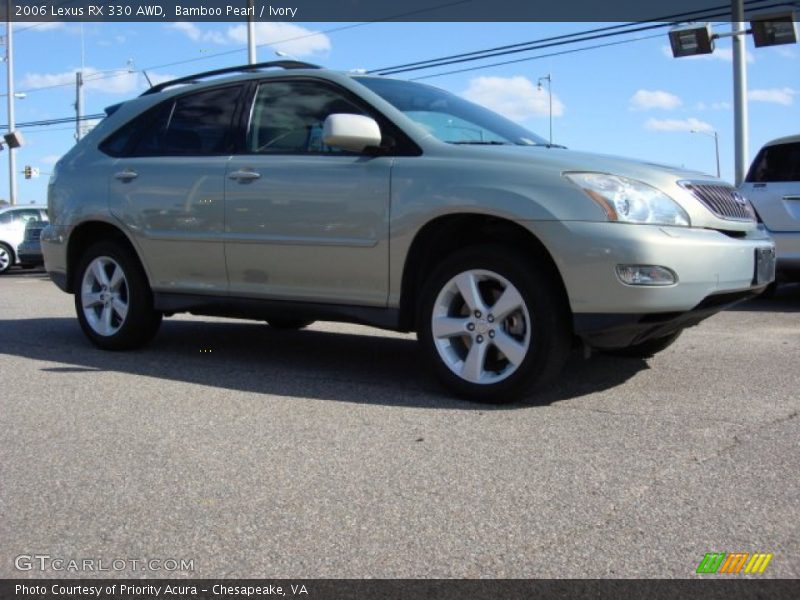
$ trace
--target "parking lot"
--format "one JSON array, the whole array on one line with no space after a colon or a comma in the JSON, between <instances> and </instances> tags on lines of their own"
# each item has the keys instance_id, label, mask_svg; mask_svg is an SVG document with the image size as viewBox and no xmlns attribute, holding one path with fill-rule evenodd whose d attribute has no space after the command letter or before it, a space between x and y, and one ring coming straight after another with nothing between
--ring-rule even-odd
<instances>
[{"instance_id":1,"label":"parking lot","mask_svg":"<svg viewBox=\"0 0 800 600\"><path fill-rule=\"evenodd\" d=\"M194 572L140 573L149 576L240 577L691 577L706 552L767 552L775 554L763 577L800 577L800 417L800 286L784 288L775 300L753 300L688 330L674 346L649 361L574 354L559 382L525 403L497 407L466 403L447 397L423 370L413 335L392 334L359 326L323 323L299 332L281 332L256 322L183 316L167 319L151 346L133 353L107 353L91 347L77 326L71 297L59 291L41 271L14 270L0 279L0 577L28 577L93 575L15 570L14 557L37 553L71 559L160 558L193 560Z\"/></svg>"}]
</instances>

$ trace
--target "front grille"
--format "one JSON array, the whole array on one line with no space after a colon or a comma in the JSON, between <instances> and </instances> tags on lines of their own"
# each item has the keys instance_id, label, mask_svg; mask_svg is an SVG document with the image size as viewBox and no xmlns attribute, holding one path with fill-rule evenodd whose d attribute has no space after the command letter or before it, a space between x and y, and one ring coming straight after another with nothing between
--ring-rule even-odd
<instances>
[{"instance_id":1,"label":"front grille","mask_svg":"<svg viewBox=\"0 0 800 600\"><path fill-rule=\"evenodd\" d=\"M725 220L748 221L755 221L755 215L749 203L735 188L725 185L683 182L683 187L688 190L712 212L717 216Z\"/></svg>"}]
</instances>

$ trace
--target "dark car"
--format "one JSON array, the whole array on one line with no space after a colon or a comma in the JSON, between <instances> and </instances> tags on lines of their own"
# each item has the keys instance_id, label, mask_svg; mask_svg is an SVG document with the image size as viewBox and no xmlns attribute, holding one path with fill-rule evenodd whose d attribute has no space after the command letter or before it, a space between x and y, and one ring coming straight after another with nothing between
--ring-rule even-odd
<instances>
[{"instance_id":1,"label":"dark car","mask_svg":"<svg viewBox=\"0 0 800 600\"><path fill-rule=\"evenodd\" d=\"M17 251L20 264L24 268L31 268L44 265L44 261L41 249L40 239L42 230L48 225L48 221L38 220L32 220L27 223L25 230L23 241L18 247Z\"/></svg>"}]
</instances>

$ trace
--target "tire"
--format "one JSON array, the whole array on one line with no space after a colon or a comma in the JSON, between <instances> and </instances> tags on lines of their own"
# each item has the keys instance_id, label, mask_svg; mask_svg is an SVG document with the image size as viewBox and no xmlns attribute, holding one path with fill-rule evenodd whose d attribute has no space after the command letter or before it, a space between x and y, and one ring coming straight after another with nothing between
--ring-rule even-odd
<instances>
[{"instance_id":1,"label":"tire","mask_svg":"<svg viewBox=\"0 0 800 600\"><path fill-rule=\"evenodd\" d=\"M775 298L777 293L778 285L778 281L774 281L769 284L759 296L759 298L770 300Z\"/></svg>"},{"instance_id":2,"label":"tire","mask_svg":"<svg viewBox=\"0 0 800 600\"><path fill-rule=\"evenodd\" d=\"M154 310L152 293L142 266L130 249L115 241L104 241L91 246L82 256L76 271L74 283L76 312L83 332L94 345L107 350L126 350L140 347L150 341L157 331L163 316Z\"/></svg>"},{"instance_id":3,"label":"tire","mask_svg":"<svg viewBox=\"0 0 800 600\"><path fill-rule=\"evenodd\" d=\"M309 326L315 322L314 320L307 320L298 318L282 317L277 317L266 320L270 327L280 330L299 330Z\"/></svg>"},{"instance_id":4,"label":"tire","mask_svg":"<svg viewBox=\"0 0 800 600\"><path fill-rule=\"evenodd\" d=\"M487 244L464 249L449 256L427 279L420 298L417 329L422 351L438 379L447 388L465 399L494 403L510 403L532 387L554 378L564 365L571 348L571 333L567 301L554 277L532 261L523 261L517 253L504 246ZM492 313L498 309L504 313L498 318Z\"/></svg>"},{"instance_id":5,"label":"tire","mask_svg":"<svg viewBox=\"0 0 800 600\"><path fill-rule=\"evenodd\" d=\"M4 274L12 267L15 262L15 256L13 251L8 245L4 243L0 243L0 274Z\"/></svg>"},{"instance_id":6,"label":"tire","mask_svg":"<svg viewBox=\"0 0 800 600\"><path fill-rule=\"evenodd\" d=\"M643 359L651 357L672 345L681 335L682 331L678 331L666 336L648 340L644 342L623 348L611 350L600 350L606 354L616 356L632 358L639 358Z\"/></svg>"}]
</instances>

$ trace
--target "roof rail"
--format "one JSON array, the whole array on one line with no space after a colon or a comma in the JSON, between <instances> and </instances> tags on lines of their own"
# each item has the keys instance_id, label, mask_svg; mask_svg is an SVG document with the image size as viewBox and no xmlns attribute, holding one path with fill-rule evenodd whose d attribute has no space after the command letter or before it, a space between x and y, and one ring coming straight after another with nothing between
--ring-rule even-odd
<instances>
[{"instance_id":1,"label":"roof rail","mask_svg":"<svg viewBox=\"0 0 800 600\"><path fill-rule=\"evenodd\" d=\"M160 92L171 86L189 83L194 83L201 79L209 77L231 73L243 73L268 68L299 69L318 69L323 68L318 65L294 60L281 60L243 65L230 67L208 71L164 82L153 86L141 94L143 96Z\"/></svg>"}]
</instances>

